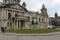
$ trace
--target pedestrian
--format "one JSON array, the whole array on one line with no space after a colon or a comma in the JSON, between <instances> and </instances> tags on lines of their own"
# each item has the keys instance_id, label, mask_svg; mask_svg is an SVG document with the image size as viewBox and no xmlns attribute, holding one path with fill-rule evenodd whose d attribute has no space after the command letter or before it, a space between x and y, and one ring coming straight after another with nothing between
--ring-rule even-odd
<instances>
[{"instance_id":1,"label":"pedestrian","mask_svg":"<svg viewBox=\"0 0 60 40\"><path fill-rule=\"evenodd\" d=\"M1 27L1 32L4 33L5 31L4 27Z\"/></svg>"}]
</instances>

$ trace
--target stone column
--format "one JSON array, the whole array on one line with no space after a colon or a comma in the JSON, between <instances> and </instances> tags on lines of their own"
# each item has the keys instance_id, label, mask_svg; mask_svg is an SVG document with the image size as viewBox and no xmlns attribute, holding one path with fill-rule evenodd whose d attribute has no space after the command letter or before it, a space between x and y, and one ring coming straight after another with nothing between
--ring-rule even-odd
<instances>
[{"instance_id":1,"label":"stone column","mask_svg":"<svg viewBox=\"0 0 60 40\"><path fill-rule=\"evenodd\" d=\"M14 28L16 28L15 25L15 19L14 22Z\"/></svg>"},{"instance_id":2,"label":"stone column","mask_svg":"<svg viewBox=\"0 0 60 40\"><path fill-rule=\"evenodd\" d=\"M19 29L21 29L21 23L19 19Z\"/></svg>"},{"instance_id":3,"label":"stone column","mask_svg":"<svg viewBox=\"0 0 60 40\"><path fill-rule=\"evenodd\" d=\"M18 28L18 21L17 19L17 24L16 28Z\"/></svg>"},{"instance_id":4,"label":"stone column","mask_svg":"<svg viewBox=\"0 0 60 40\"><path fill-rule=\"evenodd\" d=\"M21 28L21 22L19 20L19 28Z\"/></svg>"}]
</instances>

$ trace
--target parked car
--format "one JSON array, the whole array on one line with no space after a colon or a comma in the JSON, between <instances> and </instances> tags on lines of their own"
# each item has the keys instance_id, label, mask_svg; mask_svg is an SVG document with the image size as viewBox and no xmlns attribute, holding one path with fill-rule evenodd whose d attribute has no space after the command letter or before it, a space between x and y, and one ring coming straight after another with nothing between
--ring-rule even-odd
<instances>
[{"instance_id":1,"label":"parked car","mask_svg":"<svg viewBox=\"0 0 60 40\"><path fill-rule=\"evenodd\" d=\"M49 24L48 29L54 29L57 28L53 25L50 25Z\"/></svg>"}]
</instances>

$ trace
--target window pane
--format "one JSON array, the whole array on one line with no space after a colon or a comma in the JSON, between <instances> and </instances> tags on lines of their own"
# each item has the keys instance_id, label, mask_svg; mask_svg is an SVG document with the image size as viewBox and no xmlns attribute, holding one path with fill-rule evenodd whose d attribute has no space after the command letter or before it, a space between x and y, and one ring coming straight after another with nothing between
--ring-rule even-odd
<instances>
[{"instance_id":1,"label":"window pane","mask_svg":"<svg viewBox=\"0 0 60 40\"><path fill-rule=\"evenodd\" d=\"M9 22L8 21L7 26L9 26Z\"/></svg>"},{"instance_id":2,"label":"window pane","mask_svg":"<svg viewBox=\"0 0 60 40\"><path fill-rule=\"evenodd\" d=\"M12 26L12 22L10 22L10 26Z\"/></svg>"},{"instance_id":3,"label":"window pane","mask_svg":"<svg viewBox=\"0 0 60 40\"><path fill-rule=\"evenodd\" d=\"M8 19L11 19L11 13L8 13Z\"/></svg>"}]
</instances>

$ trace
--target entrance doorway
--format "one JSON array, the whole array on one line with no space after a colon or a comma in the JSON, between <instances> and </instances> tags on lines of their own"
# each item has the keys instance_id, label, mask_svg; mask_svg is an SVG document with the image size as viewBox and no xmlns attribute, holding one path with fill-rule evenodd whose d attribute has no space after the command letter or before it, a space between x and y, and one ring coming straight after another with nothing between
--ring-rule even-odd
<instances>
[{"instance_id":1,"label":"entrance doorway","mask_svg":"<svg viewBox=\"0 0 60 40\"><path fill-rule=\"evenodd\" d=\"M21 30L25 25L25 21L23 20L20 21L21 25Z\"/></svg>"}]
</instances>

